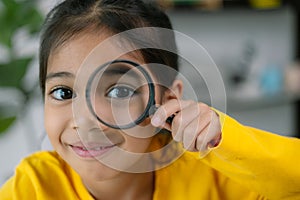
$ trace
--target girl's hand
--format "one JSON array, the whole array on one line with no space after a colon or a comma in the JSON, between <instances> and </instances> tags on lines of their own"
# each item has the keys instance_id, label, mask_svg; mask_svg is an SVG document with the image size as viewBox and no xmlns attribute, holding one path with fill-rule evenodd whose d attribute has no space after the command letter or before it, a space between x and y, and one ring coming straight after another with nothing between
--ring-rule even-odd
<instances>
[{"instance_id":1,"label":"girl's hand","mask_svg":"<svg viewBox=\"0 0 300 200\"><path fill-rule=\"evenodd\" d=\"M190 151L198 151L203 153L208 152L209 148L216 147L219 143L221 139L221 127L219 118L216 112L211 109L208 105L202 103L191 101L187 101L174 99L167 101L164 105L160 106L153 116L151 120L152 126L164 128L171 131L174 140L182 143L184 148ZM176 113L171 124L165 123L168 117L174 115L172 114Z\"/></svg>"}]
</instances>

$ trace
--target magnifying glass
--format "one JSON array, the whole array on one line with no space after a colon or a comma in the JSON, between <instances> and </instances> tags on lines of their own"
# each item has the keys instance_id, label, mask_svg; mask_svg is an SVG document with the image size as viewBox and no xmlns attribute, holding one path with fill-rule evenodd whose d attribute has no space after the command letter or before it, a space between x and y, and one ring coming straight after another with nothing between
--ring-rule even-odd
<instances>
[{"instance_id":1,"label":"magnifying glass","mask_svg":"<svg viewBox=\"0 0 300 200\"><path fill-rule=\"evenodd\" d=\"M109 127L117 129L126 129L134 127L142 122L156 111L155 100L155 91L153 81L148 72L139 64L129 60L123 60L119 59L105 63L98 67L91 75L88 81L85 93L88 107L90 111L100 122ZM168 123L172 121L172 117L168 119Z\"/></svg>"}]
</instances>

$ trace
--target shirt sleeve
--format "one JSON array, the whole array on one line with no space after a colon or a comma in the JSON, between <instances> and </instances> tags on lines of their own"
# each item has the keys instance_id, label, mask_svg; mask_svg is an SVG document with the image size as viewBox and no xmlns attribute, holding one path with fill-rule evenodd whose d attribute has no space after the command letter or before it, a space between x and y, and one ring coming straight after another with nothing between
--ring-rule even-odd
<instances>
[{"instance_id":1,"label":"shirt sleeve","mask_svg":"<svg viewBox=\"0 0 300 200\"><path fill-rule=\"evenodd\" d=\"M222 124L222 138L220 144L209 153L202 161L231 179L243 185L251 190L255 191L269 199L300 199L300 163L298 159L297 153L300 149L300 140L296 138L286 137L260 130L244 126L228 116L218 111Z\"/></svg>"},{"instance_id":2,"label":"shirt sleeve","mask_svg":"<svg viewBox=\"0 0 300 200\"><path fill-rule=\"evenodd\" d=\"M22 160L16 168L15 173L2 187L0 190L0 200L32 200L36 199L49 200L63 200L70 199L74 200L81 199L88 200L93 199L84 186L79 175L73 170L54 152L37 152Z\"/></svg>"},{"instance_id":3,"label":"shirt sleeve","mask_svg":"<svg viewBox=\"0 0 300 200\"><path fill-rule=\"evenodd\" d=\"M0 194L1 200L10 200L29 199L36 199L35 191L32 183L29 177L26 172L19 173L21 172L17 168L16 173L13 177L12 177L2 186L0 190Z\"/></svg>"}]
</instances>

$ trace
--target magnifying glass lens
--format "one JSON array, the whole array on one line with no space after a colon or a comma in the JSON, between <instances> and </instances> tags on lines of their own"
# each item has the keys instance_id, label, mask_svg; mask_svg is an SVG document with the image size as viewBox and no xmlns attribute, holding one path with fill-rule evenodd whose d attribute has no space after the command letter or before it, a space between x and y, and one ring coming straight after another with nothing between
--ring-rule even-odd
<instances>
[{"instance_id":1,"label":"magnifying glass lens","mask_svg":"<svg viewBox=\"0 0 300 200\"><path fill-rule=\"evenodd\" d=\"M105 65L96 70L90 79L88 87L89 87L87 94L89 106L93 113L99 121L111 127L118 128L129 128L134 126L141 122L147 115L152 100L150 99L152 90L149 86L149 75L141 67L129 62L119 61L121 62L113 62Z\"/></svg>"}]
</instances>

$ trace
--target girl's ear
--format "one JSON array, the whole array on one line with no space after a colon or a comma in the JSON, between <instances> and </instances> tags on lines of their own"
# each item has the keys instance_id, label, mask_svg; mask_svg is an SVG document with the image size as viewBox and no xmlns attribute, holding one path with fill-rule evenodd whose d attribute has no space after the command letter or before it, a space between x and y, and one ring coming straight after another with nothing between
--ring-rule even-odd
<instances>
[{"instance_id":1,"label":"girl's ear","mask_svg":"<svg viewBox=\"0 0 300 200\"><path fill-rule=\"evenodd\" d=\"M183 82L181 80L175 79L171 87L165 90L165 91L162 98L162 102L165 102L172 99L181 99L183 94Z\"/></svg>"}]
</instances>

